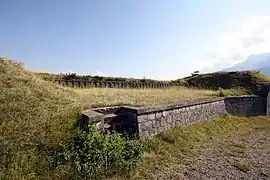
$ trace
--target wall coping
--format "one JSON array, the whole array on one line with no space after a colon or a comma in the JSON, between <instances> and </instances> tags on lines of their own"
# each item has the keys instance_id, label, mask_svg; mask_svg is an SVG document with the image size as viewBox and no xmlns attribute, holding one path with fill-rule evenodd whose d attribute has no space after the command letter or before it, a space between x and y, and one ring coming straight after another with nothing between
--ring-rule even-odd
<instances>
[{"instance_id":1,"label":"wall coping","mask_svg":"<svg viewBox=\"0 0 270 180\"><path fill-rule=\"evenodd\" d=\"M58 82L56 81L68 82L66 81L71 82L84 82L99 83L135 83L150 84L168 84L168 85L172 84L177 85L182 85L179 83L165 82L159 81L161 82L156 81L158 82L148 82L132 81L97 81L93 80L79 79L67 79L69 80L61 79L56 79L53 81Z\"/></svg>"},{"instance_id":2,"label":"wall coping","mask_svg":"<svg viewBox=\"0 0 270 180\"><path fill-rule=\"evenodd\" d=\"M101 121L104 117L105 115L101 113L91 110L93 109L89 109L82 112L82 119L84 119L90 122L97 122Z\"/></svg>"},{"instance_id":3,"label":"wall coping","mask_svg":"<svg viewBox=\"0 0 270 180\"><path fill-rule=\"evenodd\" d=\"M170 110L183 108L186 107L198 105L210 103L225 100L234 100L246 98L256 97L260 97L262 96L254 95L248 95L244 96L240 96L224 97L209 98L205 99L201 99L185 101L180 101L161 106L146 106L138 107L128 106L124 106L120 107L119 111L123 111L138 115L148 114L153 113L166 111Z\"/></svg>"}]
</instances>

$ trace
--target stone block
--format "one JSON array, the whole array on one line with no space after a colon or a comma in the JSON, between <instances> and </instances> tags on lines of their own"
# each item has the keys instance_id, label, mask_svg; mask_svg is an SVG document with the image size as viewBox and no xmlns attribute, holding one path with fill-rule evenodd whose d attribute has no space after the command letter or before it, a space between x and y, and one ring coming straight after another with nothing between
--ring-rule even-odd
<instances>
[{"instance_id":1,"label":"stone block","mask_svg":"<svg viewBox=\"0 0 270 180\"><path fill-rule=\"evenodd\" d=\"M140 115L137 117L139 124L140 122L144 122L148 121L148 116L146 115Z\"/></svg>"},{"instance_id":2,"label":"stone block","mask_svg":"<svg viewBox=\"0 0 270 180\"><path fill-rule=\"evenodd\" d=\"M155 112L155 119L161 119L163 116L161 112L157 112L156 114Z\"/></svg>"},{"instance_id":3,"label":"stone block","mask_svg":"<svg viewBox=\"0 0 270 180\"><path fill-rule=\"evenodd\" d=\"M154 120L156 118L155 115L156 114L148 114L148 118L147 116L148 120Z\"/></svg>"},{"instance_id":4,"label":"stone block","mask_svg":"<svg viewBox=\"0 0 270 180\"><path fill-rule=\"evenodd\" d=\"M87 127L88 125L100 122L101 121L103 121L104 117L104 115L100 113L90 110L86 110L82 112L82 114L80 124L80 129L83 129Z\"/></svg>"},{"instance_id":5,"label":"stone block","mask_svg":"<svg viewBox=\"0 0 270 180\"><path fill-rule=\"evenodd\" d=\"M148 128L152 128L152 121L145 121L144 124L145 127Z\"/></svg>"}]
</instances>

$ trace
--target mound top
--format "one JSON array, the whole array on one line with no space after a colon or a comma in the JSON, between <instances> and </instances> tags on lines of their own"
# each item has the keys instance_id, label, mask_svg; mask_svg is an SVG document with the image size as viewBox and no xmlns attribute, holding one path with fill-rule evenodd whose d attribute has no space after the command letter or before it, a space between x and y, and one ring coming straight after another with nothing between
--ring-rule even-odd
<instances>
[{"instance_id":1,"label":"mound top","mask_svg":"<svg viewBox=\"0 0 270 180\"><path fill-rule=\"evenodd\" d=\"M212 89L216 90L221 88L224 89L239 88L243 88L252 92L256 92L262 88L264 86L270 84L270 78L259 72L255 71L235 71L233 72L221 72L202 74L191 76L181 79L177 80L180 81L184 81L188 86L193 87L201 88Z\"/></svg>"}]
</instances>

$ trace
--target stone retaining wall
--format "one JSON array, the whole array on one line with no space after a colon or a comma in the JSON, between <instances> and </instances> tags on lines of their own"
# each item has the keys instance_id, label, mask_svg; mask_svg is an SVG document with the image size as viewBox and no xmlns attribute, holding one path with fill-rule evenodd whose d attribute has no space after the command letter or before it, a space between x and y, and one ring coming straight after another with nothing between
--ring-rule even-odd
<instances>
[{"instance_id":1,"label":"stone retaining wall","mask_svg":"<svg viewBox=\"0 0 270 180\"><path fill-rule=\"evenodd\" d=\"M193 123L203 121L212 120L226 113L238 116L248 116L265 115L265 108L264 98L259 96L243 96L239 97L218 98L209 100L205 100L181 103L175 103L167 106L161 107L141 107L137 108L133 107L122 107L119 111L123 113L133 114L136 119L138 129L137 130L137 136L142 137L150 137L158 134L164 131L183 124Z\"/></svg>"},{"instance_id":2,"label":"stone retaining wall","mask_svg":"<svg viewBox=\"0 0 270 180\"><path fill-rule=\"evenodd\" d=\"M140 82L119 82L115 81L107 82L99 81L101 82L96 82L85 80L56 80L54 81L60 85L69 87L86 88L128 88L164 88L181 86L180 84L176 83L166 83L158 82L152 83L144 82L146 83Z\"/></svg>"},{"instance_id":3,"label":"stone retaining wall","mask_svg":"<svg viewBox=\"0 0 270 180\"><path fill-rule=\"evenodd\" d=\"M83 130L88 124L95 124L102 128L102 129L115 130L120 133L125 134L131 137L137 137L141 138L150 137L177 126L190 123L196 123L196 122L212 120L227 113L237 116L249 116L266 115L267 101L267 97L254 95L252 96L245 96L221 98L223 97L209 99L190 101L178 102L164 106L152 107L131 107L127 106L107 108L90 109L83 112L82 120L80 126Z\"/></svg>"},{"instance_id":4,"label":"stone retaining wall","mask_svg":"<svg viewBox=\"0 0 270 180\"><path fill-rule=\"evenodd\" d=\"M244 96L242 97L237 97L225 98L224 103L225 101L226 112L236 116L250 116L265 115L266 113L266 109L265 98L258 96Z\"/></svg>"}]
</instances>

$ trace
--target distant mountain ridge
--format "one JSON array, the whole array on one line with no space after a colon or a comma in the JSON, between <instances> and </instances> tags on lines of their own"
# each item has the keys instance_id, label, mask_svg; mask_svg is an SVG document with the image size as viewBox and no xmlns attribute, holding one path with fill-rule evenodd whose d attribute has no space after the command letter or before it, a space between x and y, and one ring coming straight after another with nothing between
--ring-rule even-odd
<instances>
[{"instance_id":1,"label":"distant mountain ridge","mask_svg":"<svg viewBox=\"0 0 270 180\"><path fill-rule=\"evenodd\" d=\"M237 71L254 70L259 71L264 74L268 76L270 76L270 53L263 53L265 54L260 54L250 55L246 60L231 67L223 70L221 71Z\"/></svg>"}]
</instances>

